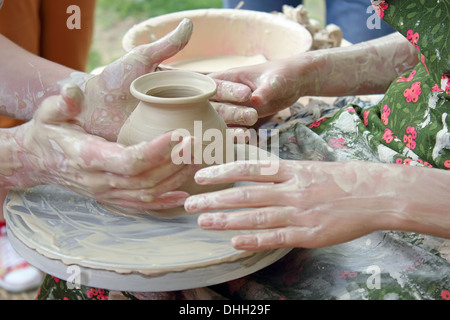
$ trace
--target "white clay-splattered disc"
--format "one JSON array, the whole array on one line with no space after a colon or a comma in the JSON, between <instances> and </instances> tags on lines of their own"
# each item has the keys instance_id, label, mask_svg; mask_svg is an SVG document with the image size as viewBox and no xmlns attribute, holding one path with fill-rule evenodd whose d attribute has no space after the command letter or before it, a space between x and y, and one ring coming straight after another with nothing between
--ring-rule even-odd
<instances>
[{"instance_id":1,"label":"white clay-splattered disc","mask_svg":"<svg viewBox=\"0 0 450 320\"><path fill-rule=\"evenodd\" d=\"M82 284L116 290L143 291L167 291L193 288L211 285L238 278L258 270L278 260L290 250L284 249L261 252L236 251L230 244L231 237L240 231L208 231L198 228L196 215L190 215L164 220L145 215L124 215L111 212L94 200L54 186L39 186L21 192L17 191L10 192L4 205L10 239L14 247L31 263L46 272L64 279L73 279L75 270L69 266L80 268Z\"/></svg>"}]
</instances>

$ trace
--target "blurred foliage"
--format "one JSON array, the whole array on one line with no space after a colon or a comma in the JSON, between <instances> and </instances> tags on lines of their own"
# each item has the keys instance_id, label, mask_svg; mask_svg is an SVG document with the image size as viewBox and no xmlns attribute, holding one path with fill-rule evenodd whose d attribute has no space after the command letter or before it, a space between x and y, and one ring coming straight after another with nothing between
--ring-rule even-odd
<instances>
[{"instance_id":1,"label":"blurred foliage","mask_svg":"<svg viewBox=\"0 0 450 320\"><path fill-rule=\"evenodd\" d=\"M116 12L121 19L131 16L136 17L144 17L148 18L172 12L186 10L204 8L222 8L222 0L182 0L184 1L176 0L129 0L125 1L121 0L97 0L97 5L100 10L104 10Z\"/></svg>"}]
</instances>

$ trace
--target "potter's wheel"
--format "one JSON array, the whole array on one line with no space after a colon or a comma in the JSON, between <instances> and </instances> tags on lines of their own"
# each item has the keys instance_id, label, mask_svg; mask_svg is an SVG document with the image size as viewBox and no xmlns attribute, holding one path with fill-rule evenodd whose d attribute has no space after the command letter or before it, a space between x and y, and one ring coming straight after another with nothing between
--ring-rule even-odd
<instances>
[{"instance_id":1,"label":"potter's wheel","mask_svg":"<svg viewBox=\"0 0 450 320\"><path fill-rule=\"evenodd\" d=\"M65 280L78 280L84 285L114 290L139 291L172 291L207 286L235 279L257 271L273 263L288 253L291 249L282 249L260 252L238 251L231 247L230 238L241 231L209 231L200 229L197 224L197 215L189 215L171 219L160 219L142 215L124 215L111 212L94 200L54 186L39 186L21 192L13 190L9 193L4 205L9 237L15 249L33 265L45 272Z\"/></svg>"}]
</instances>

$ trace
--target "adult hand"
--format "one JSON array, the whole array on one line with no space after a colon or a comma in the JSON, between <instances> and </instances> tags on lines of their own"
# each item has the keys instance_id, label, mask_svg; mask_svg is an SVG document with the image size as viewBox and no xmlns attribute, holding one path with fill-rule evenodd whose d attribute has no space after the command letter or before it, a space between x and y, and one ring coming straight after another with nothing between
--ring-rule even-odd
<instances>
[{"instance_id":1,"label":"adult hand","mask_svg":"<svg viewBox=\"0 0 450 320\"><path fill-rule=\"evenodd\" d=\"M237 105L230 103L211 101L212 106L216 111L228 125L248 127L254 125L258 120L258 114L257 110L252 107L242 106Z\"/></svg>"},{"instance_id":2,"label":"adult hand","mask_svg":"<svg viewBox=\"0 0 450 320\"><path fill-rule=\"evenodd\" d=\"M214 79L218 85L218 90L216 95L213 99L226 105L232 104L241 108L234 112L237 114L247 112L253 121L255 112L250 109L251 107L256 111L259 118L272 115L283 109L289 107L299 99L302 93L302 85L306 80L301 78L298 69L293 67L293 64L289 63L285 60L279 61L271 61L257 65L232 69L226 71L208 74Z\"/></svg>"},{"instance_id":3,"label":"adult hand","mask_svg":"<svg viewBox=\"0 0 450 320\"><path fill-rule=\"evenodd\" d=\"M106 204L141 210L162 209L177 207L182 204L188 195L184 192L174 191L199 168L197 166L174 165L171 160L171 133L166 134L150 142L144 142L134 146L127 147L86 133L74 120L81 112L85 97L77 86L65 85L60 96L53 96L46 99L30 121L23 125L13 129L12 139L16 141L19 148L11 160L18 162L15 166L17 173L11 176L9 183L11 187L25 188L41 184L51 184L58 185ZM182 148L191 141L187 138L178 145Z\"/></svg>"},{"instance_id":4,"label":"adult hand","mask_svg":"<svg viewBox=\"0 0 450 320\"><path fill-rule=\"evenodd\" d=\"M339 96L384 93L393 80L404 72L414 67L418 62L416 49L399 32L375 40L364 42L351 46L309 51L286 59L276 60L257 65L232 69L226 71L210 74L216 81L220 87L214 100L255 108L260 118L272 115L296 102L302 96Z\"/></svg>"},{"instance_id":5,"label":"adult hand","mask_svg":"<svg viewBox=\"0 0 450 320\"><path fill-rule=\"evenodd\" d=\"M265 231L236 236L232 240L232 244L236 249L249 250L261 250L285 247L321 247L346 242L376 230L397 229L434 234L443 237L449 237L450 218L448 214L447 185L450 180L450 173L443 170L386 164L357 162L334 162L294 161L280 160L278 173L271 175L261 175L262 164L251 164L244 162L235 162L203 169L196 173L196 181L200 184L226 183L242 181L260 182L258 184L244 185L216 192L190 196L185 203L185 207L188 212L195 213L219 210L215 213L207 213L199 216L198 223L202 228L214 230L263 230ZM242 209L226 212L230 209ZM419 188L425 184L427 188Z\"/></svg>"},{"instance_id":6,"label":"adult hand","mask_svg":"<svg viewBox=\"0 0 450 320\"><path fill-rule=\"evenodd\" d=\"M142 45L136 47L114 62L106 66L99 75L90 76L85 85L84 91L86 98L86 108L78 118L79 124L90 133L101 136L111 141L116 141L120 129L125 121L136 106L138 102L131 94L129 88L133 80L142 75L155 71L159 63L174 55L184 48L188 42L192 33L193 26L191 21L187 19L183 19L175 30L158 40L148 44Z\"/></svg>"}]
</instances>

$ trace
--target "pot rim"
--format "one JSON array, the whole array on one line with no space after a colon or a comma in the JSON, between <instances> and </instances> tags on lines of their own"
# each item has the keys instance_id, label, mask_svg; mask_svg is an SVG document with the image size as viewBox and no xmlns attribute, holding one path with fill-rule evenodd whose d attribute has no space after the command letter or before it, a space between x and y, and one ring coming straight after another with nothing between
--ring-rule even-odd
<instances>
[{"instance_id":1,"label":"pot rim","mask_svg":"<svg viewBox=\"0 0 450 320\"><path fill-rule=\"evenodd\" d=\"M177 70L168 70L166 71L157 71L140 76L133 81L130 86L130 91L133 96L139 100L152 103L166 104L183 103L193 103L206 100L214 96L217 91L217 83L210 77L193 71ZM185 97L159 97L146 94L149 90L169 86L178 86L191 87L201 91L201 93L196 95Z\"/></svg>"}]
</instances>

